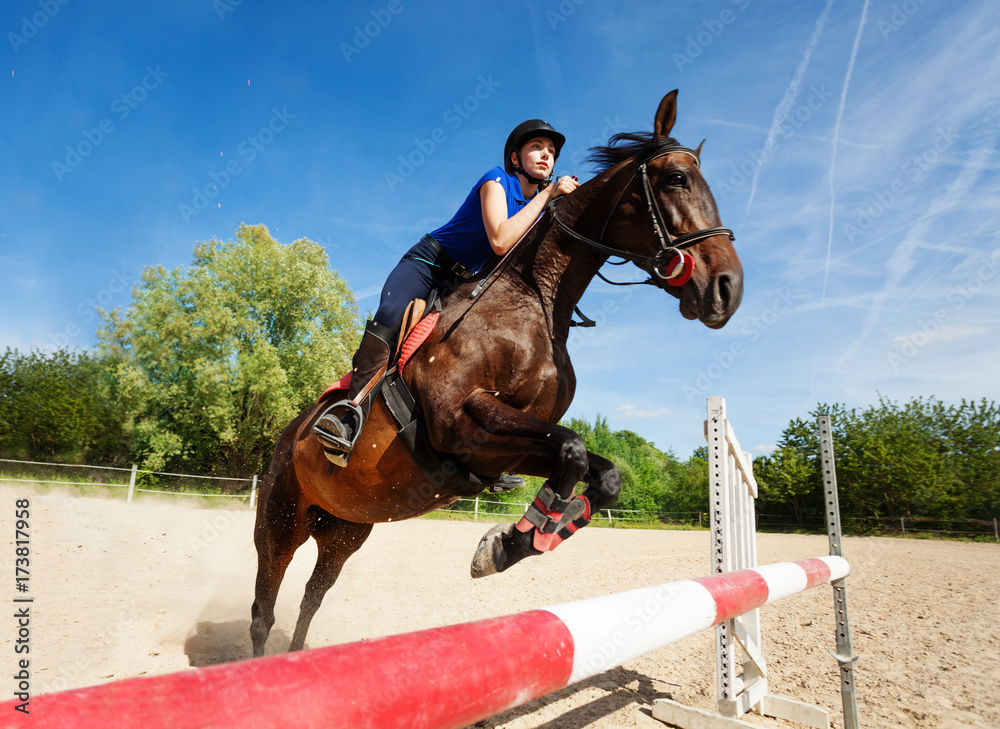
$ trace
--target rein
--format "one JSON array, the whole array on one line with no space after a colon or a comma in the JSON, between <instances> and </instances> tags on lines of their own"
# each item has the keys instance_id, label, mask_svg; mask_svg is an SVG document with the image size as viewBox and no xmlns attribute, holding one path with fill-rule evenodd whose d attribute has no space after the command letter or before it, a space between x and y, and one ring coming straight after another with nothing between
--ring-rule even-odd
<instances>
[{"instance_id":1,"label":"rein","mask_svg":"<svg viewBox=\"0 0 1000 729\"><path fill-rule=\"evenodd\" d=\"M668 285L681 286L689 281L694 271L694 258L682 250L707 238L722 234L728 235L731 240L736 240L733 232L724 226L704 229L673 238L670 234L652 189L647 170L647 163L673 152L680 152L690 155L700 168L700 159L695 151L680 145L672 145L660 149L640 161L635 171L618 194L603 223L597 241L575 231L558 217L555 205L556 199L550 200L547 207L555 223L566 233L577 240L610 256L614 256L629 260L652 272L651 278L641 282L611 282L598 272L602 280L614 285L656 284L654 275ZM641 177L643 191L647 204L647 209L660 249L654 256L644 256L615 249L600 242L607 226L625 192L632 184L637 176Z\"/></svg>"}]
</instances>

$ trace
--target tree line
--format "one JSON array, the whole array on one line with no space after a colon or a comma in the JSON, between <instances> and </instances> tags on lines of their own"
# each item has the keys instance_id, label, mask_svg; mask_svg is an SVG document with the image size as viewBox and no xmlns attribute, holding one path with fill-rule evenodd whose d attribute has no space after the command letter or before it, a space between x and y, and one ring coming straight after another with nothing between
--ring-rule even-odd
<instances>
[{"instance_id":1,"label":"tree line","mask_svg":"<svg viewBox=\"0 0 1000 729\"><path fill-rule=\"evenodd\" d=\"M914 516L943 520L974 519L988 520L1000 515L1000 407L985 399L948 405L931 396L900 404L881 397L878 403L863 409L824 404L817 405L810 420L795 419L785 428L774 452L754 460L754 471L762 489L757 511L784 515L795 525L823 520L823 488L816 418L821 414L830 416L841 515L846 519L873 521Z\"/></svg>"}]
</instances>

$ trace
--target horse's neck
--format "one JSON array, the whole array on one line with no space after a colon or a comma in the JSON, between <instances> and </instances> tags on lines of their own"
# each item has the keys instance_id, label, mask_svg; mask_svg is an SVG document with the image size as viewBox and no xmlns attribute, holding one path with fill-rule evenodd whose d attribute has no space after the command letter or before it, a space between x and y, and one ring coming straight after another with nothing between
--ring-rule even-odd
<instances>
[{"instance_id":1,"label":"horse's neck","mask_svg":"<svg viewBox=\"0 0 1000 729\"><path fill-rule=\"evenodd\" d=\"M536 246L530 246L518 257L515 268L528 286L540 295L555 338L567 339L573 311L593 278L608 257L593 248L571 238L553 222L549 211L545 228L538 233L540 237ZM559 220L583 235L594 239L598 236L610 202L603 175L583 185L557 203Z\"/></svg>"}]
</instances>

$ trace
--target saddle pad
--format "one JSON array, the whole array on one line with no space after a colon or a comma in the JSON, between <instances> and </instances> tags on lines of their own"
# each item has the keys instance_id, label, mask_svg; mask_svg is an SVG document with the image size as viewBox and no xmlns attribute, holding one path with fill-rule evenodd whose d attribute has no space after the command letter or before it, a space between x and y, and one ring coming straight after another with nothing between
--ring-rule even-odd
<instances>
[{"instance_id":1,"label":"saddle pad","mask_svg":"<svg viewBox=\"0 0 1000 729\"><path fill-rule=\"evenodd\" d=\"M326 389L320 396L317 401L317 404L321 403L331 397L336 393L341 391L346 392L349 387L352 377L352 372L348 372L335 383Z\"/></svg>"},{"instance_id":2,"label":"saddle pad","mask_svg":"<svg viewBox=\"0 0 1000 729\"><path fill-rule=\"evenodd\" d=\"M422 345L434 328L439 317L439 311L433 311L422 319L413 329L403 345L397 367L401 373L405 365L414 352Z\"/></svg>"},{"instance_id":3,"label":"saddle pad","mask_svg":"<svg viewBox=\"0 0 1000 729\"><path fill-rule=\"evenodd\" d=\"M401 372L406 363L413 354L423 343L432 331L439 317L439 311L433 311L422 319L411 331L410 335L406 339L403 344L397 366L397 370ZM352 377L352 372L348 372L318 397L317 403L321 403L339 391L345 391L349 388Z\"/></svg>"}]
</instances>

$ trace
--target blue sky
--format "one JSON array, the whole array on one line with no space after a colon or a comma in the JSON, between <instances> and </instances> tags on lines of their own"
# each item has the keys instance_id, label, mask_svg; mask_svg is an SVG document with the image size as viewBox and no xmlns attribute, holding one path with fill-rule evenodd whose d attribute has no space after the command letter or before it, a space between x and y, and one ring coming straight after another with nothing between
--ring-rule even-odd
<instances>
[{"instance_id":1,"label":"blue sky","mask_svg":"<svg viewBox=\"0 0 1000 729\"><path fill-rule=\"evenodd\" d=\"M93 306L128 306L130 287L146 265L187 266L195 241L232 238L240 222L265 224L283 244L304 236L323 244L365 309L374 308L383 279L400 255L423 234L448 219L481 173L499 161L508 130L527 117L544 117L569 137L557 173L592 176L582 159L588 147L619 131L648 130L662 94L680 89L675 137L692 147L707 137L702 164L726 225L734 229L746 276L742 309L718 332L680 318L675 300L649 286L616 289L596 280L581 305L600 327L575 331L570 343L579 384L570 415L591 420L599 413L616 429L627 428L684 457L701 443L706 397L723 395L743 447L758 454L771 448L788 422L824 402L863 407L883 396L902 401L918 396L1000 399L997 326L1000 263L998 162L1000 59L996 6L988 1L835 0L791 4L741 0L688 3L570 0L531 3L304 2L281 6L244 0L184 0L160 5L72 0L13 0L4 5L0 104L0 348L91 347L99 323ZM618 266L609 272L636 281L639 272Z\"/></svg>"}]
</instances>

